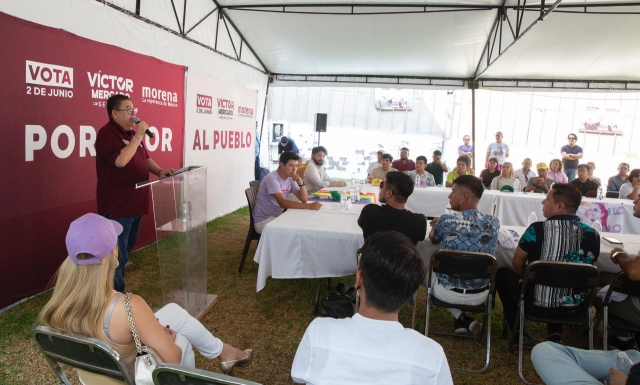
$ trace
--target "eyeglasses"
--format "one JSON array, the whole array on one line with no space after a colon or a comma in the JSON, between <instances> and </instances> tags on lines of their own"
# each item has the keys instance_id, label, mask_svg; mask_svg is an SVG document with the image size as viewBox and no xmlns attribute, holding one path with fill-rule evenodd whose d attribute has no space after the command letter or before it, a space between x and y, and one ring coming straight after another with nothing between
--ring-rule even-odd
<instances>
[{"instance_id":1,"label":"eyeglasses","mask_svg":"<svg viewBox=\"0 0 640 385\"><path fill-rule=\"evenodd\" d=\"M126 112L131 115L137 114L138 110L138 108L133 108L129 107L125 109L116 109L116 111L125 112Z\"/></svg>"},{"instance_id":2,"label":"eyeglasses","mask_svg":"<svg viewBox=\"0 0 640 385\"><path fill-rule=\"evenodd\" d=\"M577 138L575 137L569 137L568 140L577 140Z\"/></svg>"}]
</instances>

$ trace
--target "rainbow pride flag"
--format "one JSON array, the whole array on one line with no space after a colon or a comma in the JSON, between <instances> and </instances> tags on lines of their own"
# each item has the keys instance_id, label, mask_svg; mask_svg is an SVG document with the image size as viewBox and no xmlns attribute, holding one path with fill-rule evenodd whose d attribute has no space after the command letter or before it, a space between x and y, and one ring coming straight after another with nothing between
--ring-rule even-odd
<instances>
[{"instance_id":1,"label":"rainbow pride flag","mask_svg":"<svg viewBox=\"0 0 640 385\"><path fill-rule=\"evenodd\" d=\"M331 192L328 190L319 190L309 195L309 200L318 201L333 201L331 196ZM357 204L363 204L376 203L376 197L375 193L367 192L369 193L360 193L360 201L354 202ZM348 197L350 200L350 192L346 191Z\"/></svg>"}]
</instances>

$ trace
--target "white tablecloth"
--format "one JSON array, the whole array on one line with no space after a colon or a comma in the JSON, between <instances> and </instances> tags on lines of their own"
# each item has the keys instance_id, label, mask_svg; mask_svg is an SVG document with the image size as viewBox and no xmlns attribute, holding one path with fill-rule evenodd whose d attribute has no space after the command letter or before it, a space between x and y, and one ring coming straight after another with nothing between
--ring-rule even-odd
<instances>
[{"instance_id":1,"label":"white tablecloth","mask_svg":"<svg viewBox=\"0 0 640 385\"><path fill-rule=\"evenodd\" d=\"M503 226L527 226L530 213L535 212L538 220L544 220L541 203L546 195L537 193L511 193L486 190L481 198L478 209L483 213L495 215ZM599 201L593 198L583 198L581 205L577 213L584 223L591 224L596 219L600 220L606 232L640 235L640 221L633 217L633 204L632 200L606 198ZM406 208L414 212L422 213L427 216L437 217L443 215L451 188L427 187L429 188L417 188L407 201Z\"/></svg>"},{"instance_id":2,"label":"white tablecloth","mask_svg":"<svg viewBox=\"0 0 640 385\"><path fill-rule=\"evenodd\" d=\"M337 203L324 203L319 211L290 209L265 227L254 259L259 265L257 284L257 292L263 289L269 276L279 279L340 277L355 274L356 268L356 251L364 242L362 232L357 223L357 219L364 205L354 205L350 211L341 212ZM615 273L621 270L609 260L611 248L605 241L601 245L601 253L596 265L602 271ZM626 234L602 234L616 237L624 243L625 250L631 255L636 255L640 249L640 237ZM499 267L510 267L516 248L505 248L499 245L496 249L496 256ZM428 238L418 243L417 248L424 260L428 262L431 254L438 249L440 245L433 245ZM519 234L524 233L525 227L503 226L514 230Z\"/></svg>"}]
</instances>

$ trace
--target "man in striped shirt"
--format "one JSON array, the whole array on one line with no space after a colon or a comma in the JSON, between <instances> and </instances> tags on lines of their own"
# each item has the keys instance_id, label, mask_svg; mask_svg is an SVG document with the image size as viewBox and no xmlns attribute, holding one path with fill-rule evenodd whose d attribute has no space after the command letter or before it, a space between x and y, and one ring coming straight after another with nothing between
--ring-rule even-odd
<instances>
[{"instance_id":1,"label":"man in striped shirt","mask_svg":"<svg viewBox=\"0 0 640 385\"><path fill-rule=\"evenodd\" d=\"M521 237L512 262L513 270L506 268L499 269L496 278L496 284L509 327L513 329L517 308L519 293L518 280L523 277L527 265L537 260L594 264L600 254L600 238L598 233L591 227L581 222L576 213L581 201L581 195L579 191L569 184L563 184L555 183L548 193L546 199L542 201L544 217L548 220L531 224ZM566 290L538 285L525 301L542 307L553 308L579 303L582 299L579 293L571 293ZM562 326L547 324L548 340L562 343Z\"/></svg>"}]
</instances>

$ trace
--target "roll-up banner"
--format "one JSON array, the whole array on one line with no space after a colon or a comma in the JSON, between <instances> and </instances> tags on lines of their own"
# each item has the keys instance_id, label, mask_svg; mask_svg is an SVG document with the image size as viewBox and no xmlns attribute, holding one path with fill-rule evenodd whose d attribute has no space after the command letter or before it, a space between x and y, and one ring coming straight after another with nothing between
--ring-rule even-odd
<instances>
[{"instance_id":1,"label":"roll-up banner","mask_svg":"<svg viewBox=\"0 0 640 385\"><path fill-rule=\"evenodd\" d=\"M4 249L0 256L0 308L43 290L66 255L65 235L71 221L86 212L96 212L96 168L94 144L97 132L108 120L105 101L116 92L129 95L138 110L138 116L150 125L155 138L144 138L150 157L163 168L182 168L184 124L184 90L185 68L108 45L85 39L69 33L22 20L0 13L0 50L3 54L1 67L0 108L2 139L0 143L4 173L0 196L0 235ZM156 239L151 207L143 219L137 247L143 246Z\"/></svg>"},{"instance_id":2,"label":"roll-up banner","mask_svg":"<svg viewBox=\"0 0 640 385\"><path fill-rule=\"evenodd\" d=\"M247 204L244 190L249 187L248 182L254 179L256 116L257 91L252 90L193 71L189 69L187 80L185 147L185 165L195 165L208 166L207 177L208 186L207 197L207 221L228 213Z\"/></svg>"}]
</instances>

